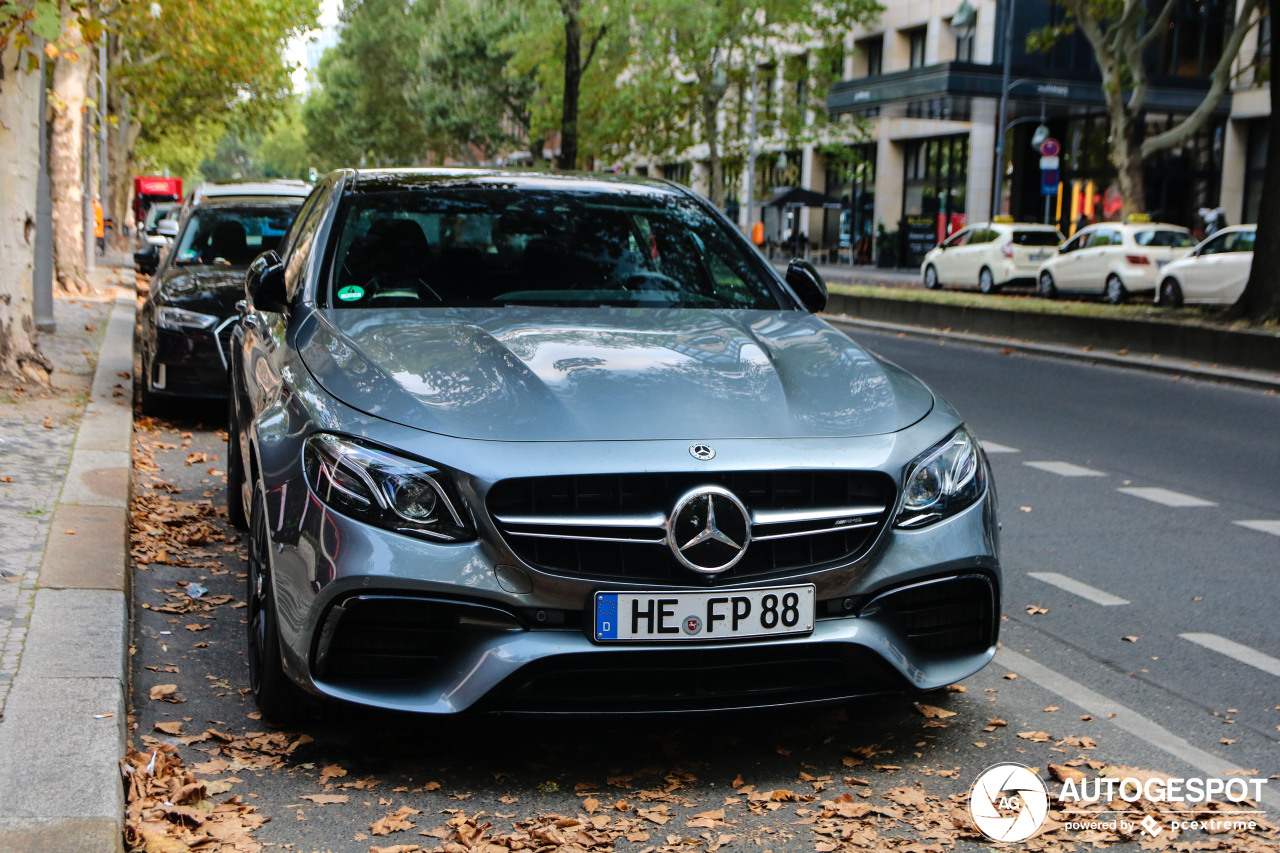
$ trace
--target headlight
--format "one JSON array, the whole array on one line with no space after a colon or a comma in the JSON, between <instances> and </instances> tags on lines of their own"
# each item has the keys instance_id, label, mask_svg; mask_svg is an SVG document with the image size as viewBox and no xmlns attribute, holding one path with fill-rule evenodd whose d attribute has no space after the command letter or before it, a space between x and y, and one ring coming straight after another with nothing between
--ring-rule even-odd
<instances>
[{"instance_id":1,"label":"headlight","mask_svg":"<svg viewBox=\"0 0 1280 853\"><path fill-rule=\"evenodd\" d=\"M205 329L213 327L220 319L216 316L170 307L160 307L157 313L157 325L162 328L179 331L186 329Z\"/></svg>"},{"instance_id":2,"label":"headlight","mask_svg":"<svg viewBox=\"0 0 1280 853\"><path fill-rule=\"evenodd\" d=\"M963 427L913 461L905 481L902 507L895 524L904 528L918 528L950 516L971 505L983 494L985 483L985 469L977 441L969 431Z\"/></svg>"},{"instance_id":3,"label":"headlight","mask_svg":"<svg viewBox=\"0 0 1280 853\"><path fill-rule=\"evenodd\" d=\"M456 542L475 538L474 529L459 511L461 504L454 494L446 476L428 463L401 457L353 441L318 433L306 441L304 452L304 466L308 485L325 504L346 515L376 526L437 541Z\"/></svg>"}]
</instances>

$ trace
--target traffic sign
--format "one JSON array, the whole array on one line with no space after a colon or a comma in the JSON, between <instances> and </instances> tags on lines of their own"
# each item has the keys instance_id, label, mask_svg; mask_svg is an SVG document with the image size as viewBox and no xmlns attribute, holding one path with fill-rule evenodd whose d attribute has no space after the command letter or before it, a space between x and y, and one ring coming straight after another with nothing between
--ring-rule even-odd
<instances>
[{"instance_id":1,"label":"traffic sign","mask_svg":"<svg viewBox=\"0 0 1280 853\"><path fill-rule=\"evenodd\" d=\"M1040 153L1045 157L1057 157L1060 152L1060 142L1054 138L1050 137L1043 142L1040 147Z\"/></svg>"},{"instance_id":2,"label":"traffic sign","mask_svg":"<svg viewBox=\"0 0 1280 853\"><path fill-rule=\"evenodd\" d=\"M1042 178L1041 191L1042 195L1054 195L1057 193L1060 174L1057 169L1047 169L1042 171Z\"/></svg>"},{"instance_id":3,"label":"traffic sign","mask_svg":"<svg viewBox=\"0 0 1280 853\"><path fill-rule=\"evenodd\" d=\"M1040 166L1041 170L1047 170L1051 169L1056 170L1060 168L1060 158L1057 156L1042 156L1040 159Z\"/></svg>"}]
</instances>

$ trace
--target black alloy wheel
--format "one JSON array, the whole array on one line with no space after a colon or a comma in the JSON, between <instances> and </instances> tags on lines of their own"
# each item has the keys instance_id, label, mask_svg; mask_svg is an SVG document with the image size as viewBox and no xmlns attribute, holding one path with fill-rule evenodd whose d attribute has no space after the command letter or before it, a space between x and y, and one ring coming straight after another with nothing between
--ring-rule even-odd
<instances>
[{"instance_id":1,"label":"black alloy wheel","mask_svg":"<svg viewBox=\"0 0 1280 853\"><path fill-rule=\"evenodd\" d=\"M993 274L989 268L983 267L980 271L978 284L980 292L984 294L994 294L999 292L999 287L995 284Z\"/></svg>"},{"instance_id":2,"label":"black alloy wheel","mask_svg":"<svg viewBox=\"0 0 1280 853\"><path fill-rule=\"evenodd\" d=\"M247 652L250 674L250 687L259 710L267 721L276 724L290 724L306 717L305 696L284 670L281 655L277 615L271 581L270 544L265 498L261 488L257 486L254 490L250 517L247 593Z\"/></svg>"},{"instance_id":3,"label":"black alloy wheel","mask_svg":"<svg viewBox=\"0 0 1280 853\"><path fill-rule=\"evenodd\" d=\"M1051 273L1044 271L1039 275L1037 291L1040 296L1047 299L1054 299L1057 295L1057 289Z\"/></svg>"},{"instance_id":4,"label":"black alloy wheel","mask_svg":"<svg viewBox=\"0 0 1280 853\"><path fill-rule=\"evenodd\" d=\"M1162 306L1173 308L1177 308L1183 306L1183 296L1179 284L1171 277L1165 279L1161 285L1159 296L1159 301Z\"/></svg>"},{"instance_id":5,"label":"black alloy wheel","mask_svg":"<svg viewBox=\"0 0 1280 853\"><path fill-rule=\"evenodd\" d=\"M240 531L248 529L248 521L245 512L245 502L246 482L237 421L235 411L234 396L228 398L227 451L227 473L225 498L229 524Z\"/></svg>"}]
</instances>

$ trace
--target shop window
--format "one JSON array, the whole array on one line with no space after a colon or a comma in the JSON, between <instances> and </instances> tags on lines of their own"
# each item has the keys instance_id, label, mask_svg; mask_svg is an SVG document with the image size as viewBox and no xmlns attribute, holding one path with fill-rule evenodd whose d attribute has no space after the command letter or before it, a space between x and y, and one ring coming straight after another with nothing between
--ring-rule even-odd
<instances>
[{"instance_id":1,"label":"shop window","mask_svg":"<svg viewBox=\"0 0 1280 853\"><path fill-rule=\"evenodd\" d=\"M967 134L907 142L905 152L905 163L902 229L905 233L905 255L900 259L906 266L917 265L925 252L965 226L967 171L969 147Z\"/></svg>"}]
</instances>

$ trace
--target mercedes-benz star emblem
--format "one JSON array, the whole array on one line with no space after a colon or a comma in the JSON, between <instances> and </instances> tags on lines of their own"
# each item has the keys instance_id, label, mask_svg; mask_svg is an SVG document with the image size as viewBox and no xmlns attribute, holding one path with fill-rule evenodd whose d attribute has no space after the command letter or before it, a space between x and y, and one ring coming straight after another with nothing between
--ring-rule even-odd
<instances>
[{"instance_id":1,"label":"mercedes-benz star emblem","mask_svg":"<svg viewBox=\"0 0 1280 853\"><path fill-rule=\"evenodd\" d=\"M689 453L696 459L703 461L707 461L714 458L716 453L713 447L708 444L702 443L697 443L689 446Z\"/></svg>"},{"instance_id":2,"label":"mercedes-benz star emblem","mask_svg":"<svg viewBox=\"0 0 1280 853\"><path fill-rule=\"evenodd\" d=\"M717 486L705 486L690 491L680 498L667 524L667 541L677 560L683 565L699 573L716 574L727 570L737 563L745 553L750 542L750 523L748 511L738 498L727 490Z\"/></svg>"}]
</instances>

